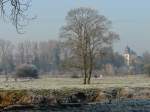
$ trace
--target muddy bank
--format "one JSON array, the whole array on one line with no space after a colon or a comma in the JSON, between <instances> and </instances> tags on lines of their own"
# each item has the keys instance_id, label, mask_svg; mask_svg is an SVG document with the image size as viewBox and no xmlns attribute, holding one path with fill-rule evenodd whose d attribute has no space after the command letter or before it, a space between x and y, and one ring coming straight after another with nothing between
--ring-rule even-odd
<instances>
[{"instance_id":1,"label":"muddy bank","mask_svg":"<svg viewBox=\"0 0 150 112\"><path fill-rule=\"evenodd\" d=\"M150 100L125 100L123 101L122 101L118 103L119 102L114 101L110 104L104 103L94 103L86 105L83 105L79 107L72 107L56 108L46 108L32 109L28 109L12 110L4 111L6 112L150 112Z\"/></svg>"},{"instance_id":2,"label":"muddy bank","mask_svg":"<svg viewBox=\"0 0 150 112\"><path fill-rule=\"evenodd\" d=\"M93 89L79 89L73 88L71 89L65 88L54 90L0 90L0 109L3 111L17 109L23 109L21 108L28 109L37 109L44 108L42 109L49 108L58 109L69 108L69 107L73 108L77 108L77 107L81 108L85 106L90 106L89 102L90 103L94 104L93 107L98 105L99 106L103 104L109 104L107 105L103 105L103 107L108 106L108 105L113 106L115 103L117 106L117 103L128 101L137 101L137 103L144 100L149 101L150 99L150 88L131 88L126 87L122 88L117 88ZM98 104L96 103L97 101L98 103ZM125 103L122 104L125 105Z\"/></svg>"}]
</instances>

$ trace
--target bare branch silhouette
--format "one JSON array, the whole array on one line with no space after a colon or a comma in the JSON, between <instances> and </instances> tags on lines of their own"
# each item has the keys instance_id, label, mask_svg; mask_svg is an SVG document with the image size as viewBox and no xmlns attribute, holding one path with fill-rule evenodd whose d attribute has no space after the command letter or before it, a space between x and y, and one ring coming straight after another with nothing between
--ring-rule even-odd
<instances>
[{"instance_id":1,"label":"bare branch silhouette","mask_svg":"<svg viewBox=\"0 0 150 112\"><path fill-rule=\"evenodd\" d=\"M29 18L27 14L26 13L28 10L30 6L31 2L31 0L0 0L0 5L1 17L8 17L9 19L15 27L18 33L24 33L23 31L23 27L27 25L29 21L33 19L34 18Z\"/></svg>"}]
</instances>

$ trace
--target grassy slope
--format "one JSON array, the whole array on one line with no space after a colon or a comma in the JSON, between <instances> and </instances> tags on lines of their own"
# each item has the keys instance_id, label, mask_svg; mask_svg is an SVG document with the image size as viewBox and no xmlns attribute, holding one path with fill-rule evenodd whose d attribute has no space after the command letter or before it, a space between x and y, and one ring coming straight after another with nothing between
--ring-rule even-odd
<instances>
[{"instance_id":1,"label":"grassy slope","mask_svg":"<svg viewBox=\"0 0 150 112\"><path fill-rule=\"evenodd\" d=\"M103 79L92 79L92 84L90 85L83 85L82 83L82 79L64 78L59 78L41 77L40 79L30 80L19 80L18 82L14 82L13 79L11 79L7 82L4 81L4 78L1 78L0 81L0 89L6 90L17 89L58 89L63 87L70 88L100 88L117 87L127 87L125 86L132 87L150 87L150 77L144 76L127 76L123 77L103 77Z\"/></svg>"}]
</instances>

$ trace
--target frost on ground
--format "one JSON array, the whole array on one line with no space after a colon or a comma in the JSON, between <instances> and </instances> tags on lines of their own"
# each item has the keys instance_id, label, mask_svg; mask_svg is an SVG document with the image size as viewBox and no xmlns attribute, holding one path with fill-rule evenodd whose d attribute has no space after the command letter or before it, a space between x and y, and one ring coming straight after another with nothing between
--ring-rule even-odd
<instances>
[{"instance_id":1,"label":"frost on ground","mask_svg":"<svg viewBox=\"0 0 150 112\"><path fill-rule=\"evenodd\" d=\"M82 78L52 78L48 76L43 76L38 79L18 79L18 80L16 83L13 78L9 78L9 79L6 83L4 76L1 76L0 79L0 89L10 90L13 89L55 89L64 87L73 88L71 87L80 88L97 88L114 87L150 87L150 77L144 76L128 76L120 77L114 76L104 77L101 79L97 79L93 78L91 84L92 85L83 85L82 82Z\"/></svg>"}]
</instances>

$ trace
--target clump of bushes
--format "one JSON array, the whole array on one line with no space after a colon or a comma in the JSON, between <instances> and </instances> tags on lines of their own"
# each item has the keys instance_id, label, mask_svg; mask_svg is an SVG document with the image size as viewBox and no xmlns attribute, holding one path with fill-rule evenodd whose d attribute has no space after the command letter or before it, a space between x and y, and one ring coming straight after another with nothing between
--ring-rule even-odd
<instances>
[{"instance_id":1,"label":"clump of bushes","mask_svg":"<svg viewBox=\"0 0 150 112\"><path fill-rule=\"evenodd\" d=\"M78 75L74 74L70 76L72 77L70 78L80 78Z\"/></svg>"},{"instance_id":2,"label":"clump of bushes","mask_svg":"<svg viewBox=\"0 0 150 112\"><path fill-rule=\"evenodd\" d=\"M38 75L38 70L36 66L31 64L22 64L16 68L16 77L19 78L38 78L38 77L39 73Z\"/></svg>"},{"instance_id":3,"label":"clump of bushes","mask_svg":"<svg viewBox=\"0 0 150 112\"><path fill-rule=\"evenodd\" d=\"M80 76L75 72L73 72L73 75L72 73L71 78L80 78Z\"/></svg>"}]
</instances>

